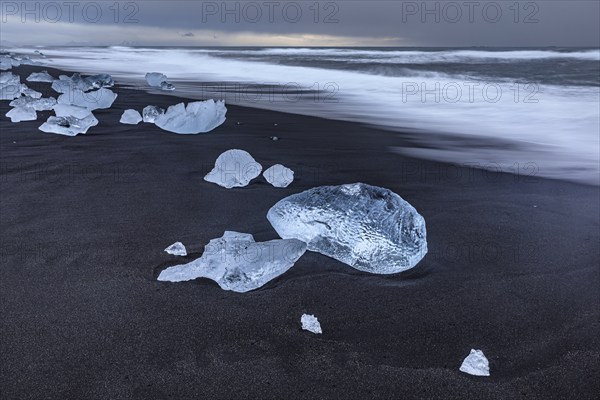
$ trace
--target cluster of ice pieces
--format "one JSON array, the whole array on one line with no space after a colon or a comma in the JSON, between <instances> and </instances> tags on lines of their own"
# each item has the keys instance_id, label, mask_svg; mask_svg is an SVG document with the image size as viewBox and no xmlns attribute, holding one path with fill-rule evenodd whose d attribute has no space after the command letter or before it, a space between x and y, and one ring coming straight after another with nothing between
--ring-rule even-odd
<instances>
[{"instance_id":1,"label":"cluster of ice pieces","mask_svg":"<svg viewBox=\"0 0 600 400\"><path fill-rule=\"evenodd\" d=\"M52 98L42 98L42 93L36 91L27 87L27 85L20 83L20 77L10 72L2 72L0 75L0 100L11 100L10 106L15 107L8 111L6 116L10 118L13 123L36 120L37 116L36 111L50 110L56 103L56 99Z\"/></svg>"},{"instance_id":2,"label":"cluster of ice pieces","mask_svg":"<svg viewBox=\"0 0 600 400\"><path fill-rule=\"evenodd\" d=\"M184 245L180 242L176 242L171 245L167 247L164 251L168 253L168 254L180 256L187 256L187 251Z\"/></svg>"},{"instance_id":3,"label":"cluster of ice pieces","mask_svg":"<svg viewBox=\"0 0 600 400\"><path fill-rule=\"evenodd\" d=\"M226 231L222 237L210 241L205 247L203 256L189 263L175 266L163 270L158 277L158 281L165 281L178 282L191 280L201 277L212 279L223 289L238 292L245 292L256 289L285 272L306 252L306 244L300 241L280 239L257 243L251 234Z\"/></svg>"},{"instance_id":4,"label":"cluster of ice pieces","mask_svg":"<svg viewBox=\"0 0 600 400\"><path fill-rule=\"evenodd\" d=\"M77 90L85 92L92 90L111 87L114 86L114 82L111 76L107 74L101 74L83 77L78 73L74 73L71 77L64 75L60 75L58 80L54 80L52 84L52 89L59 93L67 94Z\"/></svg>"},{"instance_id":5,"label":"cluster of ice pieces","mask_svg":"<svg viewBox=\"0 0 600 400\"><path fill-rule=\"evenodd\" d=\"M317 187L285 198L277 203L268 211L267 218L280 236L285 239L298 239L308 244L308 250L319 252L351 266L359 270L379 274L388 274L397 273L413 267L424 257L427 252L425 220L411 205L396 194L387 189L359 183L345 185Z\"/></svg>"},{"instance_id":6,"label":"cluster of ice pieces","mask_svg":"<svg viewBox=\"0 0 600 400\"><path fill-rule=\"evenodd\" d=\"M251 180L259 176L262 170L262 166L246 151L237 149L231 149L221 154L217 159L214 168L203 179L209 182L214 183L226 188L241 187L247 186ZM280 164L276 164L265 171L263 175L268 182L276 187L286 187L293 181L294 173L291 169L287 168Z\"/></svg>"},{"instance_id":7,"label":"cluster of ice pieces","mask_svg":"<svg viewBox=\"0 0 600 400\"><path fill-rule=\"evenodd\" d=\"M167 76L161 73L156 72L152 72L146 74L145 78L149 86L156 87L160 88L161 90L170 91L175 90L174 85L169 82Z\"/></svg>"},{"instance_id":8,"label":"cluster of ice pieces","mask_svg":"<svg viewBox=\"0 0 600 400\"><path fill-rule=\"evenodd\" d=\"M481 350L471 349L470 353L464 360L459 370L468 374L478 376L490 376L489 367L489 363L487 359Z\"/></svg>"},{"instance_id":9,"label":"cluster of ice pieces","mask_svg":"<svg viewBox=\"0 0 600 400\"><path fill-rule=\"evenodd\" d=\"M301 317L301 321L302 329L305 330L309 331L316 334L322 334L322 331L321 326L318 320L314 315L304 314Z\"/></svg>"},{"instance_id":10,"label":"cluster of ice pieces","mask_svg":"<svg viewBox=\"0 0 600 400\"><path fill-rule=\"evenodd\" d=\"M17 57L13 55L9 54L0 54L0 70L8 70L21 65L40 65L40 63L36 61L32 60L28 57Z\"/></svg>"},{"instance_id":11,"label":"cluster of ice pieces","mask_svg":"<svg viewBox=\"0 0 600 400\"><path fill-rule=\"evenodd\" d=\"M130 124L135 125L141 122L143 119L139 112L133 109L129 109L124 111L121 117L120 122L124 124Z\"/></svg>"}]
</instances>

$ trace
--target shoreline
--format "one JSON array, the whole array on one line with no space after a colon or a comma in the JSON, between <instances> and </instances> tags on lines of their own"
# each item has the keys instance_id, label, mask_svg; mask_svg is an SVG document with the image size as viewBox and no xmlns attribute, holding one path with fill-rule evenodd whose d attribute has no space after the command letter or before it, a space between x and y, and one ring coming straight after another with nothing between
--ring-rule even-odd
<instances>
[{"instance_id":1,"label":"shoreline","mask_svg":"<svg viewBox=\"0 0 600 400\"><path fill-rule=\"evenodd\" d=\"M1 212L3 260L0 281L2 312L2 391L7 398L242 398L490 398L591 398L600 390L598 320L600 316L598 254L599 187L574 183L478 170L397 155L387 149L408 144L404 136L354 123L228 105L227 122L208 134L180 135L162 131L152 124L124 125L118 122L123 110L153 104L164 108L185 100L116 86L112 90L120 95L110 109L93 112L100 123L85 135L70 137L43 133L37 129L53 112L38 112L38 120L13 124L5 117L9 102L0 102ZM278 238L266 218L266 211L281 198L316 186L360 182L389 188L413 205L426 220L429 252L416 268L390 276L365 274L317 253L307 252L289 271L257 290L243 294L223 291L213 282L204 279L176 284L155 281L158 270L200 257L204 245L227 230L251 233L259 241ZM278 162L296 171L296 180L284 190L269 186L261 175L244 188L228 190L202 180L220 153L233 147L248 151L265 169ZM476 378L457 371L472 347L483 350L490 362L491 377ZM324 335L315 336L300 330L299 319L304 312L319 317ZM189 249L186 258L169 256L162 249L179 240ZM58 70L40 65L14 68L24 79L32 71L48 70L56 79ZM56 96L47 83L44 96Z\"/></svg>"}]
</instances>

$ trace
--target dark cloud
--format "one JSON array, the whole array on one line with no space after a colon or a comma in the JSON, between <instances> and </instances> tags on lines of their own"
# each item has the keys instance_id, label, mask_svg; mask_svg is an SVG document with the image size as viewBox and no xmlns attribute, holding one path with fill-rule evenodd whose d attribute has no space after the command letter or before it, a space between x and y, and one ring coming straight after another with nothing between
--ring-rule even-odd
<instances>
[{"instance_id":1,"label":"dark cloud","mask_svg":"<svg viewBox=\"0 0 600 400\"><path fill-rule=\"evenodd\" d=\"M260 0L256 1L113 1L80 2L71 10L67 10L61 1L16 2L3 1L2 13L22 16L24 8L31 10L37 6L42 17L55 18L54 5L58 4L62 14L59 20L102 27L118 25L143 29L149 27L163 28L179 32L189 32L180 36L189 37L195 31L209 31L233 33L246 32L277 35L323 35L362 38L396 38L400 44L424 46L600 46L600 29L599 24L600 2L596 1L400 1L393 0L385 1L280 1ZM20 9L15 13L13 5ZM2 29L10 29L9 23ZM31 15L26 22L31 23Z\"/></svg>"}]
</instances>

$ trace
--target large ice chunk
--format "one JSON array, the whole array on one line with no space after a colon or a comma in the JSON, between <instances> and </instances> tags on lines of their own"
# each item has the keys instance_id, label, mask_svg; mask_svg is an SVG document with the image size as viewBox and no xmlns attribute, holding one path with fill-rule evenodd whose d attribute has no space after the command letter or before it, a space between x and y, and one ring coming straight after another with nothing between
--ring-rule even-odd
<instances>
[{"instance_id":1,"label":"large ice chunk","mask_svg":"<svg viewBox=\"0 0 600 400\"><path fill-rule=\"evenodd\" d=\"M24 106L19 106L14 108L7 112L6 116L10 118L11 122L15 123L23 121L29 121L36 120L37 116L36 112L32 107Z\"/></svg>"},{"instance_id":2,"label":"large ice chunk","mask_svg":"<svg viewBox=\"0 0 600 400\"><path fill-rule=\"evenodd\" d=\"M306 242L309 250L316 251L345 263L359 270L373 273L386 274L396 273L414 267L427 253L426 231L424 219L411 205L396 194L387 189L360 183L346 185L317 187L285 198L274 205L268 212L267 218L281 237L285 239L295 238Z\"/></svg>"},{"instance_id":3,"label":"large ice chunk","mask_svg":"<svg viewBox=\"0 0 600 400\"><path fill-rule=\"evenodd\" d=\"M98 120L90 113L85 117L80 119L73 116L50 116L47 121L38 128L42 131L49 133L54 133L69 136L75 136L80 133L85 134L89 128L98 124Z\"/></svg>"},{"instance_id":4,"label":"large ice chunk","mask_svg":"<svg viewBox=\"0 0 600 400\"><path fill-rule=\"evenodd\" d=\"M264 171L263 175L267 181L269 183L275 187L279 187L283 188L286 187L293 182L294 178L294 172L290 169L280 164L276 164Z\"/></svg>"},{"instance_id":5,"label":"large ice chunk","mask_svg":"<svg viewBox=\"0 0 600 400\"><path fill-rule=\"evenodd\" d=\"M54 78L45 70L41 72L34 72L29 75L26 79L27 81L32 82L53 82Z\"/></svg>"},{"instance_id":6,"label":"large ice chunk","mask_svg":"<svg viewBox=\"0 0 600 400\"><path fill-rule=\"evenodd\" d=\"M287 271L306 252L306 244L297 240L284 240L280 239L257 243L251 234L226 231L222 237L209 241L201 258L189 263L175 266L166 269L160 273L158 280L175 282L186 281L202 277L211 279L218 283L222 289L240 292L245 292L259 288L271 280Z\"/></svg>"},{"instance_id":7,"label":"large ice chunk","mask_svg":"<svg viewBox=\"0 0 600 400\"><path fill-rule=\"evenodd\" d=\"M489 376L489 363L487 359L481 350L471 349L470 353L464 360L459 370L468 374L478 376Z\"/></svg>"},{"instance_id":8,"label":"large ice chunk","mask_svg":"<svg viewBox=\"0 0 600 400\"><path fill-rule=\"evenodd\" d=\"M108 87L113 87L114 82L111 76L107 74L102 74L85 77L83 77L78 73L74 73L71 77L64 75L60 75L58 80L53 80L52 88L59 93L70 93L77 89L85 92L90 90Z\"/></svg>"},{"instance_id":9,"label":"large ice chunk","mask_svg":"<svg viewBox=\"0 0 600 400\"><path fill-rule=\"evenodd\" d=\"M309 331L316 334L322 334L322 331L321 326L317 318L313 315L303 314L301 317L301 321L302 329L305 330Z\"/></svg>"},{"instance_id":10,"label":"large ice chunk","mask_svg":"<svg viewBox=\"0 0 600 400\"><path fill-rule=\"evenodd\" d=\"M56 99L52 97L48 98L33 98L29 96L23 96L13 100L10 104L10 106L17 107L30 107L37 111L51 110L56 103Z\"/></svg>"},{"instance_id":11,"label":"large ice chunk","mask_svg":"<svg viewBox=\"0 0 600 400\"><path fill-rule=\"evenodd\" d=\"M73 105L65 104L57 104L52 107L57 117L74 117L78 119L82 119L86 117L91 114L90 110L86 108Z\"/></svg>"},{"instance_id":12,"label":"large ice chunk","mask_svg":"<svg viewBox=\"0 0 600 400\"><path fill-rule=\"evenodd\" d=\"M187 256L187 251L184 245L180 242L176 242L171 245L167 247L164 251L168 253L168 254L180 256Z\"/></svg>"},{"instance_id":13,"label":"large ice chunk","mask_svg":"<svg viewBox=\"0 0 600 400\"><path fill-rule=\"evenodd\" d=\"M90 92L85 92L79 89L75 89L69 93L64 93L59 96L57 102L61 104L75 105L80 107L84 107L90 110L110 108L117 97L117 94L112 92L111 89L101 88L98 90Z\"/></svg>"},{"instance_id":14,"label":"large ice chunk","mask_svg":"<svg viewBox=\"0 0 600 400\"><path fill-rule=\"evenodd\" d=\"M215 183L228 189L235 187L240 187L247 186L250 181L260 175L262 167L249 153L243 150L236 149L232 149L221 154L217 159L215 163L215 167L204 178L205 181Z\"/></svg>"},{"instance_id":15,"label":"large ice chunk","mask_svg":"<svg viewBox=\"0 0 600 400\"><path fill-rule=\"evenodd\" d=\"M161 73L157 72L150 72L152 73L147 73L145 77L147 82L149 86L161 88L161 90L166 90L170 91L175 89L174 85L169 82L167 76Z\"/></svg>"},{"instance_id":16,"label":"large ice chunk","mask_svg":"<svg viewBox=\"0 0 600 400\"><path fill-rule=\"evenodd\" d=\"M164 109L161 108L156 106L150 105L148 105L143 109L142 114L143 118L143 122L152 123L154 123L156 119L159 115L164 114Z\"/></svg>"},{"instance_id":17,"label":"large ice chunk","mask_svg":"<svg viewBox=\"0 0 600 400\"><path fill-rule=\"evenodd\" d=\"M135 125L142 121L143 119L139 112L133 109L129 109L124 111L121 117L120 122L124 124L130 124Z\"/></svg>"},{"instance_id":18,"label":"large ice chunk","mask_svg":"<svg viewBox=\"0 0 600 400\"><path fill-rule=\"evenodd\" d=\"M193 102L188 103L187 107L182 103L169 107L165 113L157 116L155 120L155 124L162 129L179 134L193 134L209 132L222 124L225 120L225 115L227 110L223 101L216 101L212 100Z\"/></svg>"}]
</instances>

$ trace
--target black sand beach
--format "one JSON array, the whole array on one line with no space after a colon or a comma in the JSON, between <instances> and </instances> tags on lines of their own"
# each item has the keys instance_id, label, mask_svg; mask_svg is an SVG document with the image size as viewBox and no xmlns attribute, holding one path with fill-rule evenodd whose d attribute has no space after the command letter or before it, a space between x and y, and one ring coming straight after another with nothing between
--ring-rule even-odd
<instances>
[{"instance_id":1,"label":"black sand beach","mask_svg":"<svg viewBox=\"0 0 600 400\"><path fill-rule=\"evenodd\" d=\"M37 129L53 112L38 112L38 121L13 124L4 116L9 109L7 101L0 102L0 216L2 249L0 275L1 323L1 398L6 399L540 399L594 399L600 391L600 354L599 187L464 168L402 157L389 149L408 144L402 135L356 124L227 105L227 122L206 135L175 135L150 124L120 125L122 110L154 104L165 108L181 100L115 86L118 97L111 109L93 112L101 123L75 138L45 133ZM229 230L252 233L257 241L278 238L265 216L270 207L284 197L319 185L362 182L389 188L411 203L427 220L429 253L417 267L402 274L381 276L363 273L317 253L307 252L290 271L258 290L243 294L223 291L213 281L201 280L177 284L155 281L162 268L198 258L207 242ZM202 180L220 153L232 148L247 150L265 168L279 162L296 171L296 180L286 189L273 188L261 176L245 188L228 190ZM472 377L457 370L471 348L482 349L490 362L491 377ZM316 314L323 328L322 336L301 331L299 321L302 313ZM162 250L176 240L185 243L190 254L184 259L168 255ZM56 97L49 84L31 84L34 89ZM24 78L42 67L22 67L15 69Z\"/></svg>"}]
</instances>

